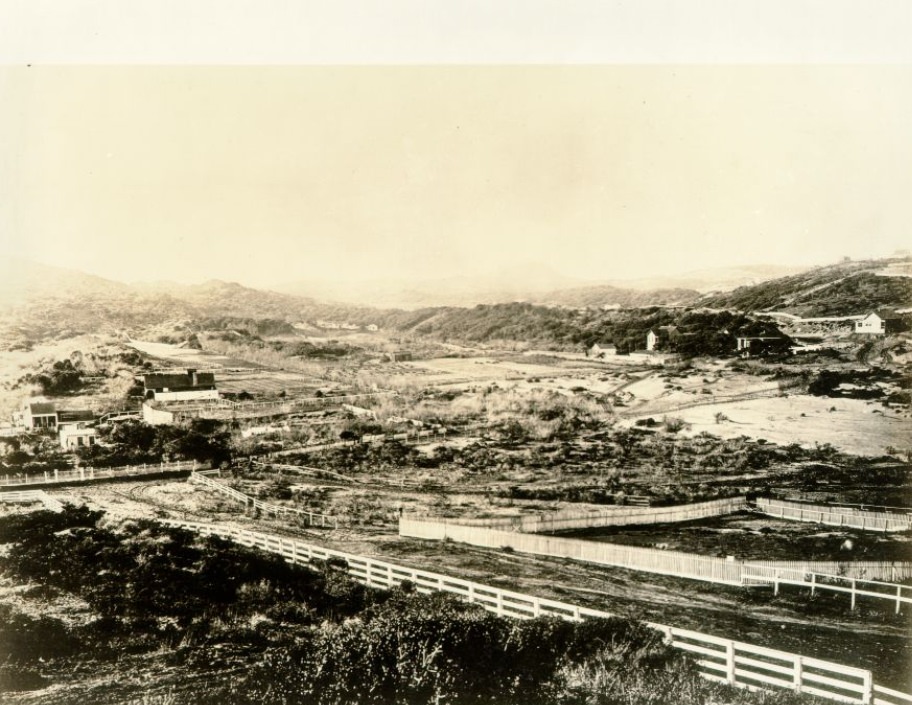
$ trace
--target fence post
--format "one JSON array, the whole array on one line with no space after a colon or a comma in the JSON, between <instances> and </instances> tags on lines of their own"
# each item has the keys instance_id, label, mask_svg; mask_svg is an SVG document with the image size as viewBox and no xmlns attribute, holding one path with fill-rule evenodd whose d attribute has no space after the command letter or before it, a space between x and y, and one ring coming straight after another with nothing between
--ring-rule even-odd
<instances>
[{"instance_id":1,"label":"fence post","mask_svg":"<svg viewBox=\"0 0 912 705\"><path fill-rule=\"evenodd\" d=\"M870 670L866 670L862 678L862 687L861 702L865 705L870 705L873 701L873 678Z\"/></svg>"},{"instance_id":2,"label":"fence post","mask_svg":"<svg viewBox=\"0 0 912 705\"><path fill-rule=\"evenodd\" d=\"M816 584L815 585L816 579L816 575L815 573L811 573L811 596L814 596Z\"/></svg>"},{"instance_id":3,"label":"fence post","mask_svg":"<svg viewBox=\"0 0 912 705\"><path fill-rule=\"evenodd\" d=\"M726 682L734 686L736 682L736 675L735 648L734 641L728 640L726 643Z\"/></svg>"},{"instance_id":4,"label":"fence post","mask_svg":"<svg viewBox=\"0 0 912 705\"><path fill-rule=\"evenodd\" d=\"M897 589L896 611L896 615L900 613L901 603L901 592L902 586L898 584Z\"/></svg>"},{"instance_id":5,"label":"fence post","mask_svg":"<svg viewBox=\"0 0 912 705\"><path fill-rule=\"evenodd\" d=\"M503 616L503 595L502 591L498 590L496 594L496 614L499 616Z\"/></svg>"},{"instance_id":6,"label":"fence post","mask_svg":"<svg viewBox=\"0 0 912 705\"><path fill-rule=\"evenodd\" d=\"M856 603L856 580L853 578L851 581L851 609L854 610Z\"/></svg>"},{"instance_id":7,"label":"fence post","mask_svg":"<svg viewBox=\"0 0 912 705\"><path fill-rule=\"evenodd\" d=\"M802 656L796 655L794 659L794 664L793 681L795 692L801 692L802 688L803 674L803 663Z\"/></svg>"}]
</instances>

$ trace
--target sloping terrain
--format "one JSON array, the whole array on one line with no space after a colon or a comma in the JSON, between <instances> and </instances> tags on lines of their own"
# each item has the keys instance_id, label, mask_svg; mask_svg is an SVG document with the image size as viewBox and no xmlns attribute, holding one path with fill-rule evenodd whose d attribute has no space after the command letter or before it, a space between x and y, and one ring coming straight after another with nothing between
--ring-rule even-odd
<instances>
[{"instance_id":1,"label":"sloping terrain","mask_svg":"<svg viewBox=\"0 0 912 705\"><path fill-rule=\"evenodd\" d=\"M717 308L733 308L746 311L783 311L807 317L821 316L859 315L877 309L900 309L912 306L912 281L906 277L892 275L897 269L908 265L908 258L857 262L847 262L815 269L799 274L765 282L758 285L741 287L730 293L709 296L699 301L701 305Z\"/></svg>"}]
</instances>

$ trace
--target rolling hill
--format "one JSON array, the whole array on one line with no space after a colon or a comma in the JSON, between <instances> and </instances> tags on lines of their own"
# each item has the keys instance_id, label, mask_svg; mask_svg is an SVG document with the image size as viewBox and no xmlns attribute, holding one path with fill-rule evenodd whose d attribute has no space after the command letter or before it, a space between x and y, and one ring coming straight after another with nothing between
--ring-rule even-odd
<instances>
[{"instance_id":1,"label":"rolling hill","mask_svg":"<svg viewBox=\"0 0 912 705\"><path fill-rule=\"evenodd\" d=\"M740 287L731 292L706 296L697 303L702 306L750 311L781 311L806 317L859 315L874 309L896 310L912 307L912 279L908 274L910 263L909 257L853 262L846 262L817 268L794 275L768 281L758 285Z\"/></svg>"}]
</instances>

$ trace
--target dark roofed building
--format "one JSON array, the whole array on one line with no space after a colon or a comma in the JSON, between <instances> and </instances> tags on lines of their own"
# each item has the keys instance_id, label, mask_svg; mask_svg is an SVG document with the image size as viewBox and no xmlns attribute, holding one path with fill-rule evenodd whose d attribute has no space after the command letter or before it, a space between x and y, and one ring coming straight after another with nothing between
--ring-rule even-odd
<instances>
[{"instance_id":1,"label":"dark roofed building","mask_svg":"<svg viewBox=\"0 0 912 705\"><path fill-rule=\"evenodd\" d=\"M218 399L218 394L213 373L201 373L189 368L186 373L152 373L144 376L144 390L146 398L158 401L174 401Z\"/></svg>"}]
</instances>

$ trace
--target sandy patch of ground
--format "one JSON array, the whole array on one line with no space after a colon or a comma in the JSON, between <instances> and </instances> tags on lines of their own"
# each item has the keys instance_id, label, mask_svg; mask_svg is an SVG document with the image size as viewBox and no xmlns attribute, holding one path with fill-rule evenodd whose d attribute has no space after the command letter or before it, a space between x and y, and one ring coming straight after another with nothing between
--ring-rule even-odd
<instances>
[{"instance_id":1,"label":"sandy patch of ground","mask_svg":"<svg viewBox=\"0 0 912 705\"><path fill-rule=\"evenodd\" d=\"M258 366L248 362L210 352L188 348L183 348L175 345L148 341L130 340L127 345L152 357L172 362L179 366L201 368L224 367L246 367L250 368Z\"/></svg>"},{"instance_id":2,"label":"sandy patch of ground","mask_svg":"<svg viewBox=\"0 0 912 705\"><path fill-rule=\"evenodd\" d=\"M858 400L795 395L788 396L698 407L680 411L675 414L691 425L687 433L696 434L704 431L725 438L744 436L764 439L782 445L797 443L805 447L828 443L842 451L860 455L883 455L887 446L909 448L912 437L912 418L898 416L892 411L885 412L879 403ZM730 419L718 424L714 416L720 412Z\"/></svg>"}]
</instances>

